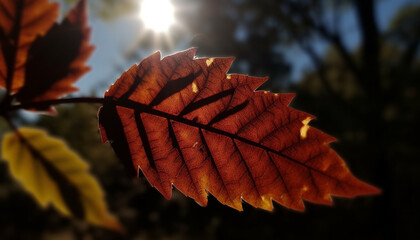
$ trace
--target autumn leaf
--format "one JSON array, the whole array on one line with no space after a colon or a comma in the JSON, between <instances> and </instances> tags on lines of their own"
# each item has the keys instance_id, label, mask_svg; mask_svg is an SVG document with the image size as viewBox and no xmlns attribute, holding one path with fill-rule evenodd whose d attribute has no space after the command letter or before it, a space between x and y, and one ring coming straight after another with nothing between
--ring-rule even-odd
<instances>
[{"instance_id":1,"label":"autumn leaf","mask_svg":"<svg viewBox=\"0 0 420 240\"><path fill-rule=\"evenodd\" d=\"M308 125L313 116L289 107L294 94L276 94L255 90L267 79L234 74L226 74L234 58L194 58L195 48L161 59L159 51L126 71L105 94L105 101L99 112L99 123L103 141L109 141L117 155L133 176L139 174L140 169L151 184L167 198L171 198L172 184L185 194L202 206L206 206L208 193L214 195L220 202L236 209L242 210L241 199L256 207L269 210L273 209L272 200L292 209L304 210L302 199L320 204L332 204L331 195L349 197L378 193L378 189L360 181L351 174L344 162L328 145L334 138Z\"/></svg>"},{"instance_id":2,"label":"autumn leaf","mask_svg":"<svg viewBox=\"0 0 420 240\"><path fill-rule=\"evenodd\" d=\"M94 47L89 44L90 29L87 25L86 0L80 0L76 6L71 10L61 23L55 23L58 16L58 3L51 4L46 0L0 0L0 43L1 47L0 58L0 87L9 89L11 93L17 92L14 97L22 104L38 101L57 99L78 89L71 85L90 69L84 64L93 51Z\"/></svg>"},{"instance_id":3,"label":"autumn leaf","mask_svg":"<svg viewBox=\"0 0 420 240\"><path fill-rule=\"evenodd\" d=\"M88 43L90 36L90 29L86 25L87 20L86 11L86 0L81 0L69 13L62 23L56 24L43 36L36 39L30 48L26 65L26 81L24 85L17 94L17 99L22 103L30 103L30 102L56 99L64 95L79 90L71 85L78 80L85 73L91 69L84 64L95 48Z\"/></svg>"},{"instance_id":4,"label":"autumn leaf","mask_svg":"<svg viewBox=\"0 0 420 240\"><path fill-rule=\"evenodd\" d=\"M34 197L41 206L45 207L51 204L61 213L68 216L73 216L87 221L91 223L109 228L118 231L122 229L115 217L108 212L106 204L104 200L104 193L95 178L90 175L88 171L88 165L61 140L48 136L45 131L31 128L21 128L17 132L5 134L3 139L2 148L3 159L8 162L12 176L21 182L22 186Z\"/></svg>"},{"instance_id":5,"label":"autumn leaf","mask_svg":"<svg viewBox=\"0 0 420 240\"><path fill-rule=\"evenodd\" d=\"M59 12L59 5L56 3L51 3L47 0L0 0L0 87L6 88L11 87L11 92L15 92L23 86L25 81L25 67L30 46L36 37L44 35L51 27L57 19ZM12 76L13 82L6 83L8 74Z\"/></svg>"}]
</instances>

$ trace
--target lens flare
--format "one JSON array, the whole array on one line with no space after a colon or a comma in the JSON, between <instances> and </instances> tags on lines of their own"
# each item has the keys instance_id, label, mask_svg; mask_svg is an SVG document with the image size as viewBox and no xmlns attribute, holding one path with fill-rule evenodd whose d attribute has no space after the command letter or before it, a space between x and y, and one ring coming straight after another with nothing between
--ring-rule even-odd
<instances>
[{"instance_id":1,"label":"lens flare","mask_svg":"<svg viewBox=\"0 0 420 240\"><path fill-rule=\"evenodd\" d=\"M170 0L142 0L140 7L140 18L143 22L146 28L152 30L156 32L164 32L168 30L170 26L174 24L175 20L174 16L175 10L173 5Z\"/></svg>"}]
</instances>

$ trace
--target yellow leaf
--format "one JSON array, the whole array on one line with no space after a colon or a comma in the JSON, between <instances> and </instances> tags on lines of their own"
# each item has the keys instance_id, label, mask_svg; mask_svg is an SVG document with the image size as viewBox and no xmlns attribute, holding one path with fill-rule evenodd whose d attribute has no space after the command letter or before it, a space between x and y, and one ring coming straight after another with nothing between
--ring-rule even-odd
<instances>
[{"instance_id":1,"label":"yellow leaf","mask_svg":"<svg viewBox=\"0 0 420 240\"><path fill-rule=\"evenodd\" d=\"M17 133L9 133L4 135L2 146L2 156L9 164L10 170L13 176L20 181L25 189L32 194L39 204L44 207L51 204L61 213L68 216L73 216L87 221L93 224L103 226L120 232L122 228L114 216L109 213L104 198L104 193L96 180L88 171L88 165L61 140L48 136L46 132L42 130L30 128L20 128Z\"/></svg>"}]
</instances>

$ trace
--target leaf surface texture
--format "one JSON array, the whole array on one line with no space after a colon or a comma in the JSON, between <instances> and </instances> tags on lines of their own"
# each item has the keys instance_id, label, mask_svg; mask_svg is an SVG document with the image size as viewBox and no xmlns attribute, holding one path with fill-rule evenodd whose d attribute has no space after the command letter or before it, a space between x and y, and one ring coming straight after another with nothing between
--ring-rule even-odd
<instances>
[{"instance_id":1,"label":"leaf surface texture","mask_svg":"<svg viewBox=\"0 0 420 240\"><path fill-rule=\"evenodd\" d=\"M308 125L313 116L294 109L288 106L294 95L255 91L268 78L261 78L235 74L226 74L234 58L194 58L196 49L190 49L161 59L159 51L126 71L105 94L105 102L99 112L99 123L103 141L109 141L120 159L132 175L137 175L141 170L151 184L167 198L171 197L172 185L204 207L209 193L216 197L220 202L238 210L242 210L242 199L255 207L269 210L273 209L272 200L292 209L304 210L302 199L320 204L332 204L331 195L348 197L378 193L377 189L356 179L350 172L344 162L328 145L334 138Z\"/></svg>"}]
</instances>

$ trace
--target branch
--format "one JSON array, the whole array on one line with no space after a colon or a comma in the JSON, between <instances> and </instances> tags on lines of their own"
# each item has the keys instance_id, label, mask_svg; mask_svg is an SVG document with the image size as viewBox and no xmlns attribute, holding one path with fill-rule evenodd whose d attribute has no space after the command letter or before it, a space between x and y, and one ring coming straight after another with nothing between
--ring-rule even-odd
<instances>
[{"instance_id":1,"label":"branch","mask_svg":"<svg viewBox=\"0 0 420 240\"><path fill-rule=\"evenodd\" d=\"M4 118L6 121L6 122L12 131L17 132L18 132L17 129L16 125L14 124L8 115L6 116L4 116Z\"/></svg>"},{"instance_id":2,"label":"branch","mask_svg":"<svg viewBox=\"0 0 420 240\"><path fill-rule=\"evenodd\" d=\"M350 54L345 47L341 37L338 34L329 32L324 26L312 24L313 28L318 31L318 32L324 39L328 41L336 48L348 67L351 72L357 80L360 85L363 86L363 82L360 79L360 73L361 75L359 68Z\"/></svg>"},{"instance_id":3,"label":"branch","mask_svg":"<svg viewBox=\"0 0 420 240\"><path fill-rule=\"evenodd\" d=\"M8 108L9 111L13 111L21 109L40 108L47 108L54 105L66 104L77 103L94 103L103 104L104 102L104 98L88 97L82 97L78 98L67 98L63 99L49 100L37 102L28 103L24 104L13 105Z\"/></svg>"},{"instance_id":4,"label":"branch","mask_svg":"<svg viewBox=\"0 0 420 240\"><path fill-rule=\"evenodd\" d=\"M374 101L380 101L377 97L380 97L381 86L379 68L379 62L380 42L378 28L375 15L374 6L374 0L356 0L355 5L359 22L359 24L362 34L362 67L362 72L361 79L365 81L365 85L369 96L370 94Z\"/></svg>"},{"instance_id":5,"label":"branch","mask_svg":"<svg viewBox=\"0 0 420 240\"><path fill-rule=\"evenodd\" d=\"M313 49L303 42L302 38L298 36L299 35L292 31L289 32L292 34L290 34L292 38L296 41L299 47L308 55L316 69L318 75L321 82L328 94L332 97L344 107L353 112L354 112L354 108L353 110L350 105L338 94L337 94L331 86L326 73L326 68L321 59L315 52Z\"/></svg>"},{"instance_id":6,"label":"branch","mask_svg":"<svg viewBox=\"0 0 420 240\"><path fill-rule=\"evenodd\" d=\"M322 62L322 61L317 55L314 50L297 39L298 44L302 50L306 52L306 53L310 58L314 65L316 66L318 75L320 80L328 94L329 94L338 102L344 107L352 111L354 111L353 110L347 102L338 94L334 91L327 77L325 66Z\"/></svg>"},{"instance_id":7,"label":"branch","mask_svg":"<svg viewBox=\"0 0 420 240\"><path fill-rule=\"evenodd\" d=\"M408 46L404 52L401 58L400 62L400 66L404 67L402 68L406 68L410 67L413 61L416 56L417 52L419 48L420 42L420 32L418 32L415 37L414 39Z\"/></svg>"},{"instance_id":8,"label":"branch","mask_svg":"<svg viewBox=\"0 0 420 240\"><path fill-rule=\"evenodd\" d=\"M302 16L303 23L309 27L314 31L320 35L324 40L328 42L336 48L351 72L354 76L358 83L359 83L362 87L364 83L361 79L361 71L349 52L344 45L341 37L337 33L329 31L324 25L316 24L315 19L311 18L310 14L306 14L300 6L296 4L290 3L289 2L289 6L292 11L291 14L294 15ZM290 32L293 32L293 29L290 29ZM290 16L289 17L290 19L294 19Z\"/></svg>"}]
</instances>

